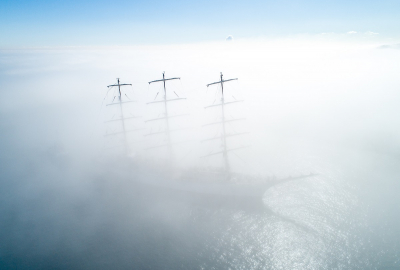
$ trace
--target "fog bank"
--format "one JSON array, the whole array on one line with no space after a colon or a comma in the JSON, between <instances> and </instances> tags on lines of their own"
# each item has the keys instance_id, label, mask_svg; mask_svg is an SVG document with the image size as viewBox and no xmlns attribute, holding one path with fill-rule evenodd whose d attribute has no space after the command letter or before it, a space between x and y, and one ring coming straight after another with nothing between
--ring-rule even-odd
<instances>
[{"instance_id":1,"label":"fog bank","mask_svg":"<svg viewBox=\"0 0 400 270\"><path fill-rule=\"evenodd\" d=\"M0 267L7 269L191 269L395 269L399 261L399 189L400 125L398 117L400 53L396 42L333 36L297 37L275 40L235 40L231 42L177 45L127 47L0 50L0 125L1 131L0 150L1 169L0 188ZM142 136L164 128L144 121L161 116L159 107L145 104L160 98L163 90L161 85L148 85L149 81L160 79L164 70L167 77L181 77L166 85L171 97L186 97L169 108L175 114L188 114L171 122L178 131L172 134L173 141L185 142L174 147L175 163L179 170L223 165L220 158L201 159L219 145L200 142L220 132L201 126L220 119L218 112L203 108L220 100L217 87L205 86L218 80L221 71L225 78L239 78L224 87L227 100L245 100L227 112L229 117L247 119L229 127L232 132L247 132L231 142L232 146L251 146L229 156L234 172L252 175L284 177L312 173L319 175L267 189L259 208L245 207L239 203L216 204L175 191L149 186L137 179L151 179L155 167L166 158L165 152L145 149L164 142L164 138ZM123 111L141 117L129 123L129 128L144 128L138 133L130 134L130 158L124 158L121 137L108 137L103 135L119 131L119 125L109 126L103 123L118 116L108 105L115 97L115 90L106 88L117 81L133 84L123 89L130 99L138 101Z\"/></svg>"}]
</instances>

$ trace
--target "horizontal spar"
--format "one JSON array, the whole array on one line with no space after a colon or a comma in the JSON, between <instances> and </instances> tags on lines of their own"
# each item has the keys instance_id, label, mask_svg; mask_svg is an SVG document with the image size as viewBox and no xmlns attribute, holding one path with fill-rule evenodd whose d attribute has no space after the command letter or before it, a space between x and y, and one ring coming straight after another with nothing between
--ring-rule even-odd
<instances>
[{"instance_id":1,"label":"horizontal spar","mask_svg":"<svg viewBox=\"0 0 400 270\"><path fill-rule=\"evenodd\" d=\"M233 151L241 149L251 147L249 146L243 146L241 147L234 148L230 149L227 149L226 152ZM213 153L203 156L202 157L202 158L215 155L222 154L224 153L224 151L220 151L218 152Z\"/></svg>"},{"instance_id":2,"label":"horizontal spar","mask_svg":"<svg viewBox=\"0 0 400 270\"><path fill-rule=\"evenodd\" d=\"M165 81L179 79L180 81L180 78L178 77L174 78L163 79L151 81L150 80L149 84L156 82L160 82Z\"/></svg>"},{"instance_id":3,"label":"horizontal spar","mask_svg":"<svg viewBox=\"0 0 400 270\"><path fill-rule=\"evenodd\" d=\"M216 82L208 84L207 83L207 87L211 85L217 84L230 81L237 80L238 80L238 78L234 78L234 79L223 80Z\"/></svg>"},{"instance_id":4,"label":"horizontal spar","mask_svg":"<svg viewBox=\"0 0 400 270\"><path fill-rule=\"evenodd\" d=\"M126 101L122 102L112 103L106 105L106 106L115 105L126 103L137 102L135 101Z\"/></svg>"},{"instance_id":5,"label":"horizontal spar","mask_svg":"<svg viewBox=\"0 0 400 270\"><path fill-rule=\"evenodd\" d=\"M158 103L167 102L181 100L186 100L186 98L177 98L175 99L164 100L158 101L156 101L145 103L148 104Z\"/></svg>"},{"instance_id":6,"label":"horizontal spar","mask_svg":"<svg viewBox=\"0 0 400 270\"><path fill-rule=\"evenodd\" d=\"M132 86L132 84L118 84L114 85L110 85L106 87L120 86L125 86L129 85Z\"/></svg>"},{"instance_id":7,"label":"horizontal spar","mask_svg":"<svg viewBox=\"0 0 400 270\"><path fill-rule=\"evenodd\" d=\"M217 104L204 107L204 108L208 108L218 106L227 105L239 102L243 102L245 100L239 100L235 101L229 102Z\"/></svg>"},{"instance_id":8,"label":"horizontal spar","mask_svg":"<svg viewBox=\"0 0 400 270\"><path fill-rule=\"evenodd\" d=\"M180 114L182 115L177 115L165 117L158 118L146 120L145 122L155 121L160 120L172 118L177 117L189 115L190 114Z\"/></svg>"}]
</instances>

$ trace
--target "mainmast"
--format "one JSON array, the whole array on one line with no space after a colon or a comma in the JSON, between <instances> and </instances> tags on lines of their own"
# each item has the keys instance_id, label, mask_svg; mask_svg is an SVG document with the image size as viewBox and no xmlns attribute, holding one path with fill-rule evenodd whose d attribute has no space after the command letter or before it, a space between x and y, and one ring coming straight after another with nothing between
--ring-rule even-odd
<instances>
[{"instance_id":1,"label":"mainmast","mask_svg":"<svg viewBox=\"0 0 400 270\"><path fill-rule=\"evenodd\" d=\"M207 88L211 85L217 84L221 84L221 103L219 104L208 106L204 108L206 108L218 106L221 106L221 118L222 118L220 122L208 124L208 125L217 124L222 124L222 137L217 137L222 139L222 148L223 148L221 152L218 152L207 155L208 156L214 155L223 153L222 154L223 156L224 168L229 178L230 172L230 167L229 163L228 154L227 156L228 151L236 150L236 148L234 149L228 149L227 145L227 141L226 138L232 136L237 135L241 135L239 134L227 134L226 131L226 123L228 122L240 120L242 119L225 120L225 105L231 104L232 103L241 102L241 100L239 101L225 102L224 97L224 83L229 81L238 80L237 78L224 80L222 72L220 74L220 81L215 82L213 83L207 84ZM206 139L209 140L216 139L216 138L212 138L210 139Z\"/></svg>"},{"instance_id":2,"label":"mainmast","mask_svg":"<svg viewBox=\"0 0 400 270\"><path fill-rule=\"evenodd\" d=\"M175 117L180 115L173 116L169 116L168 111L167 102L169 102L178 100L182 100L186 98L183 98L167 99L166 83L167 82L165 81L181 79L179 77L169 78L165 79L165 72L163 72L163 78L159 80L150 81L149 84L157 82L163 82L164 96L163 101L157 101L146 103L148 104L164 102L164 117L153 119L148 120L145 122L160 120L165 120L166 126L165 132L167 139L167 143L166 145L168 149L169 160L172 162L173 156L172 150L172 146L170 132L171 132L169 122L169 118Z\"/></svg>"},{"instance_id":3,"label":"mainmast","mask_svg":"<svg viewBox=\"0 0 400 270\"><path fill-rule=\"evenodd\" d=\"M132 84L121 84L119 78L117 78L117 84L107 86L108 88L116 86L118 86L118 94L119 92L118 101L120 102L116 103L113 103L107 104L107 106L112 105L119 104L120 108L121 117L122 118L113 120L113 121L117 121L120 120L122 124L122 132L124 136L124 145L126 153L128 150L128 145L126 133L125 124L124 120L127 118L124 118L122 104L123 103L134 102L132 101L128 101L122 102L122 99L121 86L132 86Z\"/></svg>"}]
</instances>

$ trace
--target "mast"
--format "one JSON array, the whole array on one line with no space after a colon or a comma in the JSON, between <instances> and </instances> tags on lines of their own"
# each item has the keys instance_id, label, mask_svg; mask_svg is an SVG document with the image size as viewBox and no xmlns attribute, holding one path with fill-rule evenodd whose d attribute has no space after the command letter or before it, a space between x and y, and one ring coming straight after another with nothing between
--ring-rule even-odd
<instances>
[{"instance_id":1,"label":"mast","mask_svg":"<svg viewBox=\"0 0 400 270\"><path fill-rule=\"evenodd\" d=\"M213 83L207 84L207 88L211 85L217 84L221 84L221 103L216 105L212 105L207 107L221 106L221 117L222 119L220 123L222 124L222 132L223 132L221 137L222 139L222 147L223 147L222 151L217 153L222 153L223 157L224 167L224 169L228 176L229 178L230 172L230 166L227 152L232 150L234 149L228 149L227 144L227 140L225 139L229 136L233 136L231 135L227 135L226 132L226 122L233 121L231 120L225 120L225 110L224 108L226 104L235 103L231 102L225 103L224 96L224 89L223 87L225 82L236 80L238 80L237 78L225 80L223 80L223 75L221 71L220 76L220 81L215 82ZM240 101L235 101L235 102L239 102Z\"/></svg>"},{"instance_id":2,"label":"mast","mask_svg":"<svg viewBox=\"0 0 400 270\"><path fill-rule=\"evenodd\" d=\"M122 99L121 86L128 86L128 85L132 86L132 84L121 84L119 78L117 78L117 84L107 86L108 88L111 87L118 86L119 97L118 95L119 102L117 103L112 103L107 105L110 105L119 104L120 108L121 118L115 120L121 120L122 126L122 132L124 136L124 143L125 151L127 154L128 150L128 145L126 133L125 124L124 120L125 120L123 113L123 111L122 104L127 102L122 102Z\"/></svg>"},{"instance_id":3,"label":"mast","mask_svg":"<svg viewBox=\"0 0 400 270\"><path fill-rule=\"evenodd\" d=\"M173 117L175 116L170 116L168 115L168 111L167 102L184 99L186 98L167 99L166 82L166 81L180 79L179 77L171 78L165 78L165 72L163 72L163 78L159 80L150 81L149 84L157 82L163 82L164 96L163 100L164 106L164 113L165 117L163 117L156 119L147 120L146 122L151 121L165 119L166 127L165 133L167 138L167 143L166 145L168 149L169 161L172 162L173 156L172 150L172 146L170 132L171 132L169 124L169 118ZM157 101L155 102L150 102L146 104L157 103L161 101Z\"/></svg>"}]
</instances>

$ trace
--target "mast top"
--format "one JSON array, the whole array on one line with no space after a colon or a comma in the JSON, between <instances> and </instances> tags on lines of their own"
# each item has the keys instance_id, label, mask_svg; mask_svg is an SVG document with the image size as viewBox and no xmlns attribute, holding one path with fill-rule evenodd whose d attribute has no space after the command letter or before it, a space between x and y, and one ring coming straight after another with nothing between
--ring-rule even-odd
<instances>
[{"instance_id":1,"label":"mast top","mask_svg":"<svg viewBox=\"0 0 400 270\"><path fill-rule=\"evenodd\" d=\"M207 85L208 88L211 84L212 85L216 84L221 83L222 86L224 82L232 81L234 80L238 80L238 78L229 79L225 80L223 80L223 76L222 72L220 72L221 80L219 81L208 84Z\"/></svg>"},{"instance_id":2,"label":"mast top","mask_svg":"<svg viewBox=\"0 0 400 270\"><path fill-rule=\"evenodd\" d=\"M179 79L180 81L180 77L169 78L165 79L165 70L163 73L163 79L156 80L152 81L149 82L149 84L156 82L166 82L164 81Z\"/></svg>"},{"instance_id":3,"label":"mast top","mask_svg":"<svg viewBox=\"0 0 400 270\"><path fill-rule=\"evenodd\" d=\"M132 84L120 84L120 81L119 80L121 79L117 78L117 84L109 85L106 87L120 86L125 86L129 85L132 86Z\"/></svg>"}]
</instances>

